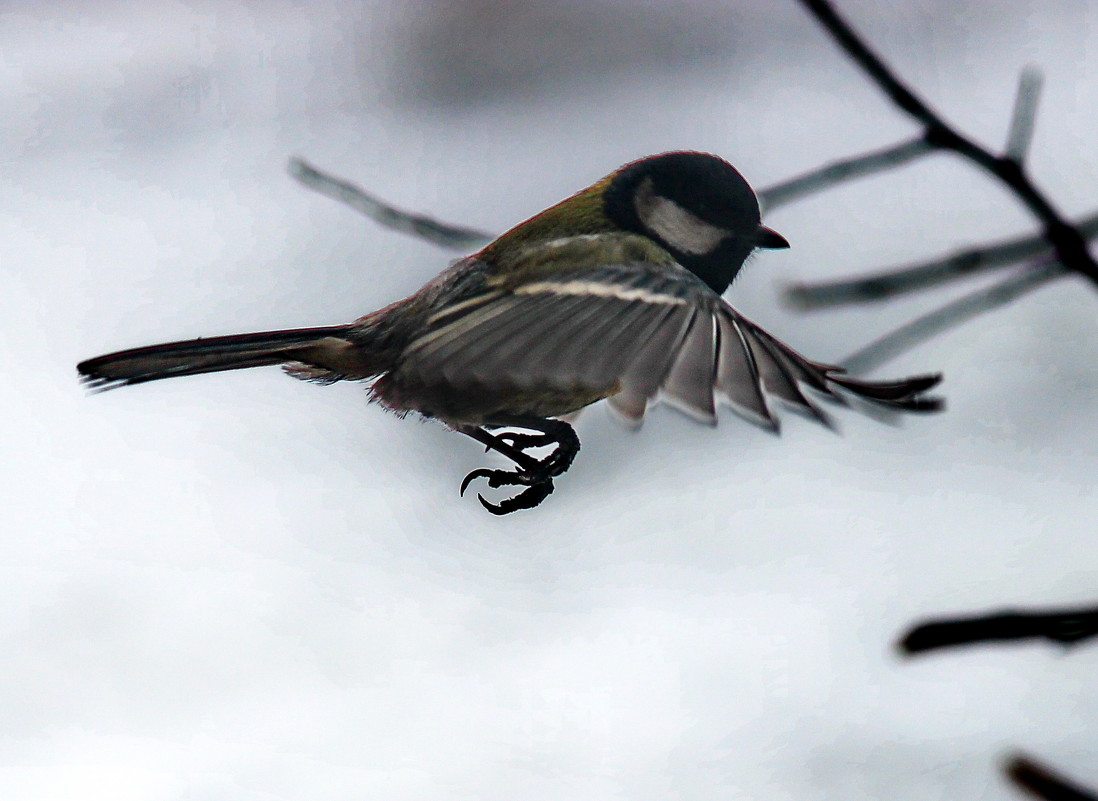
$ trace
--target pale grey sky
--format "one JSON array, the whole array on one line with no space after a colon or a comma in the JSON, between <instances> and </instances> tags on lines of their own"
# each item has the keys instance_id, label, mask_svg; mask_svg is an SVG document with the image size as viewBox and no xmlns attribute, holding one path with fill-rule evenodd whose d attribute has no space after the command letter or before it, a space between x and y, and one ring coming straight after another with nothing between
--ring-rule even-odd
<instances>
[{"instance_id":1,"label":"pale grey sky","mask_svg":"<svg viewBox=\"0 0 1098 801\"><path fill-rule=\"evenodd\" d=\"M824 162L913 132L792 2L647 4L387 3L153 3L7 3L0 13L0 177L5 188L0 225L0 346L10 379L0 401L8 458L0 558L0 797L33 800L348 799L892 801L1017 798L993 769L1005 748L1026 747L1098 787L1098 648L1062 655L1040 646L969 650L901 664L889 644L916 616L1005 605L1094 601L1098 377L1095 291L1069 279L904 356L880 375L944 370L948 412L890 427L844 413L840 437L791 416L777 439L728 416L712 431L662 409L634 434L594 408L579 421L583 450L553 497L535 511L496 520L456 491L462 475L492 458L443 428L384 415L356 385L317 388L266 370L182 379L87 398L76 383L75 362L105 351L193 336L347 321L415 290L451 256L377 227L294 184L284 167L296 153L405 207L500 231L637 156L680 147L721 153L760 187ZM970 133L994 146L1003 141L1018 70L1034 62L1047 72L1031 169L1069 214L1095 208L1098 6L1080 2L849 2L839 4L925 96ZM808 317L779 306L782 281L850 274L1034 227L1012 199L967 166L945 156L782 209L767 220L793 247L756 256L730 300L812 357L833 360L950 294Z\"/></svg>"}]
</instances>

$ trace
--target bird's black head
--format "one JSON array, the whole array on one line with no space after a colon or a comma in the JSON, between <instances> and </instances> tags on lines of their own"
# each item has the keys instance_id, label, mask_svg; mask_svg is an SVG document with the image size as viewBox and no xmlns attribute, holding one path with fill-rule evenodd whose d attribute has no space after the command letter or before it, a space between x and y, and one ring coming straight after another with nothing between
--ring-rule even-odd
<instances>
[{"instance_id":1,"label":"bird's black head","mask_svg":"<svg viewBox=\"0 0 1098 801\"><path fill-rule=\"evenodd\" d=\"M696 275L718 294L722 295L754 248L783 248L789 246L783 237L761 225L759 205L755 193L734 167L719 157L697 152L672 152L642 159L626 165L614 174L604 194L605 213L617 226L651 238L674 255L677 261Z\"/></svg>"}]
</instances>

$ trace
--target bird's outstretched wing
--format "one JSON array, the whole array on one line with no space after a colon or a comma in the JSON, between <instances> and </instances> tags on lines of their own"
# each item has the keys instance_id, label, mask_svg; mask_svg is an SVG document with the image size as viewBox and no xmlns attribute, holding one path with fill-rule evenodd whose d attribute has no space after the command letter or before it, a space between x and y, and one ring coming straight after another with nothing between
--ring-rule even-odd
<instances>
[{"instance_id":1,"label":"bird's outstretched wing","mask_svg":"<svg viewBox=\"0 0 1098 801\"><path fill-rule=\"evenodd\" d=\"M688 333L681 339L669 371L660 378L658 370L647 374L647 380L633 381L627 374L620 391L608 399L611 406L628 424L639 425L652 399L663 399L702 423L716 424L716 407L724 404L752 422L777 433L780 428L772 401L774 400L829 427L831 420L813 401L805 388L843 406L847 397L855 397L878 408L900 411L934 412L942 408L942 399L923 396L941 381L940 373L884 382L865 381L846 376L842 367L811 361L746 318L721 299L698 315ZM633 370L645 373L642 365L634 364ZM657 393L650 390L654 381L659 381Z\"/></svg>"},{"instance_id":2,"label":"bird's outstretched wing","mask_svg":"<svg viewBox=\"0 0 1098 801\"><path fill-rule=\"evenodd\" d=\"M715 424L717 405L726 404L750 420L775 431L779 427L769 399L776 399L826 424L829 418L803 392L805 386L841 403L849 394L875 405L905 411L931 411L940 407L939 400L922 396L941 376L931 375L890 382L869 382L846 377L841 368L808 360L735 311L685 268L667 259L608 264L590 263L573 253L563 260L567 269L546 269L534 280L502 282L460 302L441 306L430 320L427 331L410 344L402 356L401 373L428 383L500 389L553 390L609 396L611 407L628 421L639 425L650 402L662 398L701 422ZM595 243L580 241L579 247L593 247Z\"/></svg>"}]
</instances>

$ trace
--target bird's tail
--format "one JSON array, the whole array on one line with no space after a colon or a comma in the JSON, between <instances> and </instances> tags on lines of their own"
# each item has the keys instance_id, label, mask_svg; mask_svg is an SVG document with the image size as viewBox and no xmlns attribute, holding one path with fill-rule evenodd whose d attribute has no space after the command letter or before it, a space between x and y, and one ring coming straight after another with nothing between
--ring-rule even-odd
<instances>
[{"instance_id":1,"label":"bird's tail","mask_svg":"<svg viewBox=\"0 0 1098 801\"><path fill-rule=\"evenodd\" d=\"M367 352L351 340L351 326L332 326L207 338L169 343L111 353L82 362L76 366L86 386L98 391L172 377L279 364L292 365L299 377L329 380L366 378L379 373Z\"/></svg>"}]
</instances>

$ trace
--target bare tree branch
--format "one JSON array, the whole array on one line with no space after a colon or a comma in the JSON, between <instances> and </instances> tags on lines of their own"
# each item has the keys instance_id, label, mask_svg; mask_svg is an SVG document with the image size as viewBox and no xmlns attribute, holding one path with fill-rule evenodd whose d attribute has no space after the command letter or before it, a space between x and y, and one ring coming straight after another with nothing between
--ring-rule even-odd
<instances>
[{"instance_id":1,"label":"bare tree branch","mask_svg":"<svg viewBox=\"0 0 1098 801\"><path fill-rule=\"evenodd\" d=\"M1030 65L1022 71L1019 81L1004 153L1004 157L1021 165L1026 159L1033 135L1037 107L1043 82L1043 76L1040 70Z\"/></svg>"},{"instance_id":2,"label":"bare tree branch","mask_svg":"<svg viewBox=\"0 0 1098 801\"><path fill-rule=\"evenodd\" d=\"M307 187L347 205L385 227L418 237L445 248L464 251L474 250L491 241L494 237L483 232L438 221L426 216L398 209L371 195L355 185L320 171L303 160L295 157L290 160L288 168L291 175Z\"/></svg>"},{"instance_id":3,"label":"bare tree branch","mask_svg":"<svg viewBox=\"0 0 1098 801\"><path fill-rule=\"evenodd\" d=\"M877 365L911 346L983 312L998 308L1069 270L1079 272L1098 284L1098 266L1088 250L1087 239L1098 236L1098 212L1074 225L1065 221L1024 173L1023 163L1031 141L1042 80L1038 70L1028 67L1020 76L1005 153L998 157L957 131L907 88L836 12L829 0L799 0L835 40L896 105L924 127L920 136L879 150L834 162L760 191L760 202L767 211L854 179L898 167L936 151L952 151L985 169L1007 186L1043 225L1042 233L961 251L944 257L856 279L791 286L786 297L795 305L804 309L880 300L1036 257L1045 257L1028 272L1014 275L999 284L968 295L910 323L852 354L847 363L853 371ZM301 183L347 204L381 224L442 246L466 251L481 247L493 238L487 233L445 223L394 207L350 183L323 173L300 159L292 159L289 170ZM1046 263L1053 253L1059 264Z\"/></svg>"},{"instance_id":4,"label":"bare tree branch","mask_svg":"<svg viewBox=\"0 0 1098 801\"><path fill-rule=\"evenodd\" d=\"M880 301L911 292L936 286L991 269L1011 264L1052 250L1043 234L1018 238L965 250L939 258L903 267L893 268L860 278L810 284L794 284L786 289L786 300L795 307L806 310L850 304ZM1042 82L1041 72L1031 67L1024 70L1020 78L1007 145L1007 157L1021 164L1031 142L1037 103ZM1087 241L1098 235L1098 213L1074 224ZM934 150L923 138L906 144L922 142L928 151ZM887 169L890 165L883 162L879 169ZM862 175L877 171L869 168Z\"/></svg>"},{"instance_id":5,"label":"bare tree branch","mask_svg":"<svg viewBox=\"0 0 1098 801\"><path fill-rule=\"evenodd\" d=\"M1031 235L992 243L981 247L959 251L942 257L857 278L812 284L792 284L786 290L786 300L797 308L810 310L888 300L894 297L976 275L997 268L1015 264L1023 260L1052 253L1051 247L1042 235ZM1076 227L1088 240L1098 237L1098 211L1076 222Z\"/></svg>"},{"instance_id":6,"label":"bare tree branch","mask_svg":"<svg viewBox=\"0 0 1098 801\"><path fill-rule=\"evenodd\" d=\"M906 164L928 154L935 152L935 148L922 136L875 151L846 159L836 161L758 192L759 201L765 213L812 194L826 190L850 180L871 175Z\"/></svg>"},{"instance_id":7,"label":"bare tree branch","mask_svg":"<svg viewBox=\"0 0 1098 801\"><path fill-rule=\"evenodd\" d=\"M1017 754L1010 757L1004 765L1004 774L1016 785L1035 796L1046 801L1098 801L1098 793L1085 788L1025 754Z\"/></svg>"},{"instance_id":8,"label":"bare tree branch","mask_svg":"<svg viewBox=\"0 0 1098 801\"><path fill-rule=\"evenodd\" d=\"M1001 282L966 295L912 321L873 341L840 362L853 373L862 373L878 367L898 355L942 332L961 324L985 312L995 310L1065 274L1063 266L1056 262L1026 268Z\"/></svg>"},{"instance_id":9,"label":"bare tree branch","mask_svg":"<svg viewBox=\"0 0 1098 801\"><path fill-rule=\"evenodd\" d=\"M493 239L493 235L453 224L440 222L416 213L400 209L347 181L320 170L297 156L289 161L288 171L294 178L307 187L347 205L382 225L423 239L446 248L461 249L480 247ZM836 161L758 192L760 205L768 211L857 178L868 176L900 166L936 151L922 136L875 151Z\"/></svg>"},{"instance_id":10,"label":"bare tree branch","mask_svg":"<svg viewBox=\"0 0 1098 801\"><path fill-rule=\"evenodd\" d=\"M299 157L290 159L287 171L305 186L347 205L382 225L423 239L446 248L470 249L482 246L495 237L484 232L434 220L413 212L402 210L368 193L354 184L318 169ZM922 136L869 153L837 161L758 192L760 204L768 211L848 181L901 166L935 150Z\"/></svg>"},{"instance_id":11,"label":"bare tree branch","mask_svg":"<svg viewBox=\"0 0 1098 801\"><path fill-rule=\"evenodd\" d=\"M1019 162L1007 157L997 157L952 127L898 79L895 75L838 14L829 0L799 0L855 63L870 77L895 105L922 125L927 142L937 148L954 152L984 169L1008 187L1042 224L1045 236L1052 246L1058 258L1068 269L1082 274L1098 285L1098 264L1089 252L1084 238L1077 229L1068 223L1039 189L1030 181Z\"/></svg>"},{"instance_id":12,"label":"bare tree branch","mask_svg":"<svg viewBox=\"0 0 1098 801\"><path fill-rule=\"evenodd\" d=\"M809 195L824 191L847 181L872 175L902 166L939 149L924 134L879 150L839 160L759 191L759 200L765 211L770 211ZM1043 80L1041 72L1036 67L1027 67L1021 74L1016 95L1005 156L1019 163L1023 162L1032 139L1038 101Z\"/></svg>"},{"instance_id":13,"label":"bare tree branch","mask_svg":"<svg viewBox=\"0 0 1098 801\"><path fill-rule=\"evenodd\" d=\"M912 655L938 649L988 642L999 642L1032 639L1044 639L1066 646L1072 646L1098 636L1098 608L1077 608L1045 612L1007 610L984 615L930 620L912 627L896 645L903 654Z\"/></svg>"}]
</instances>

